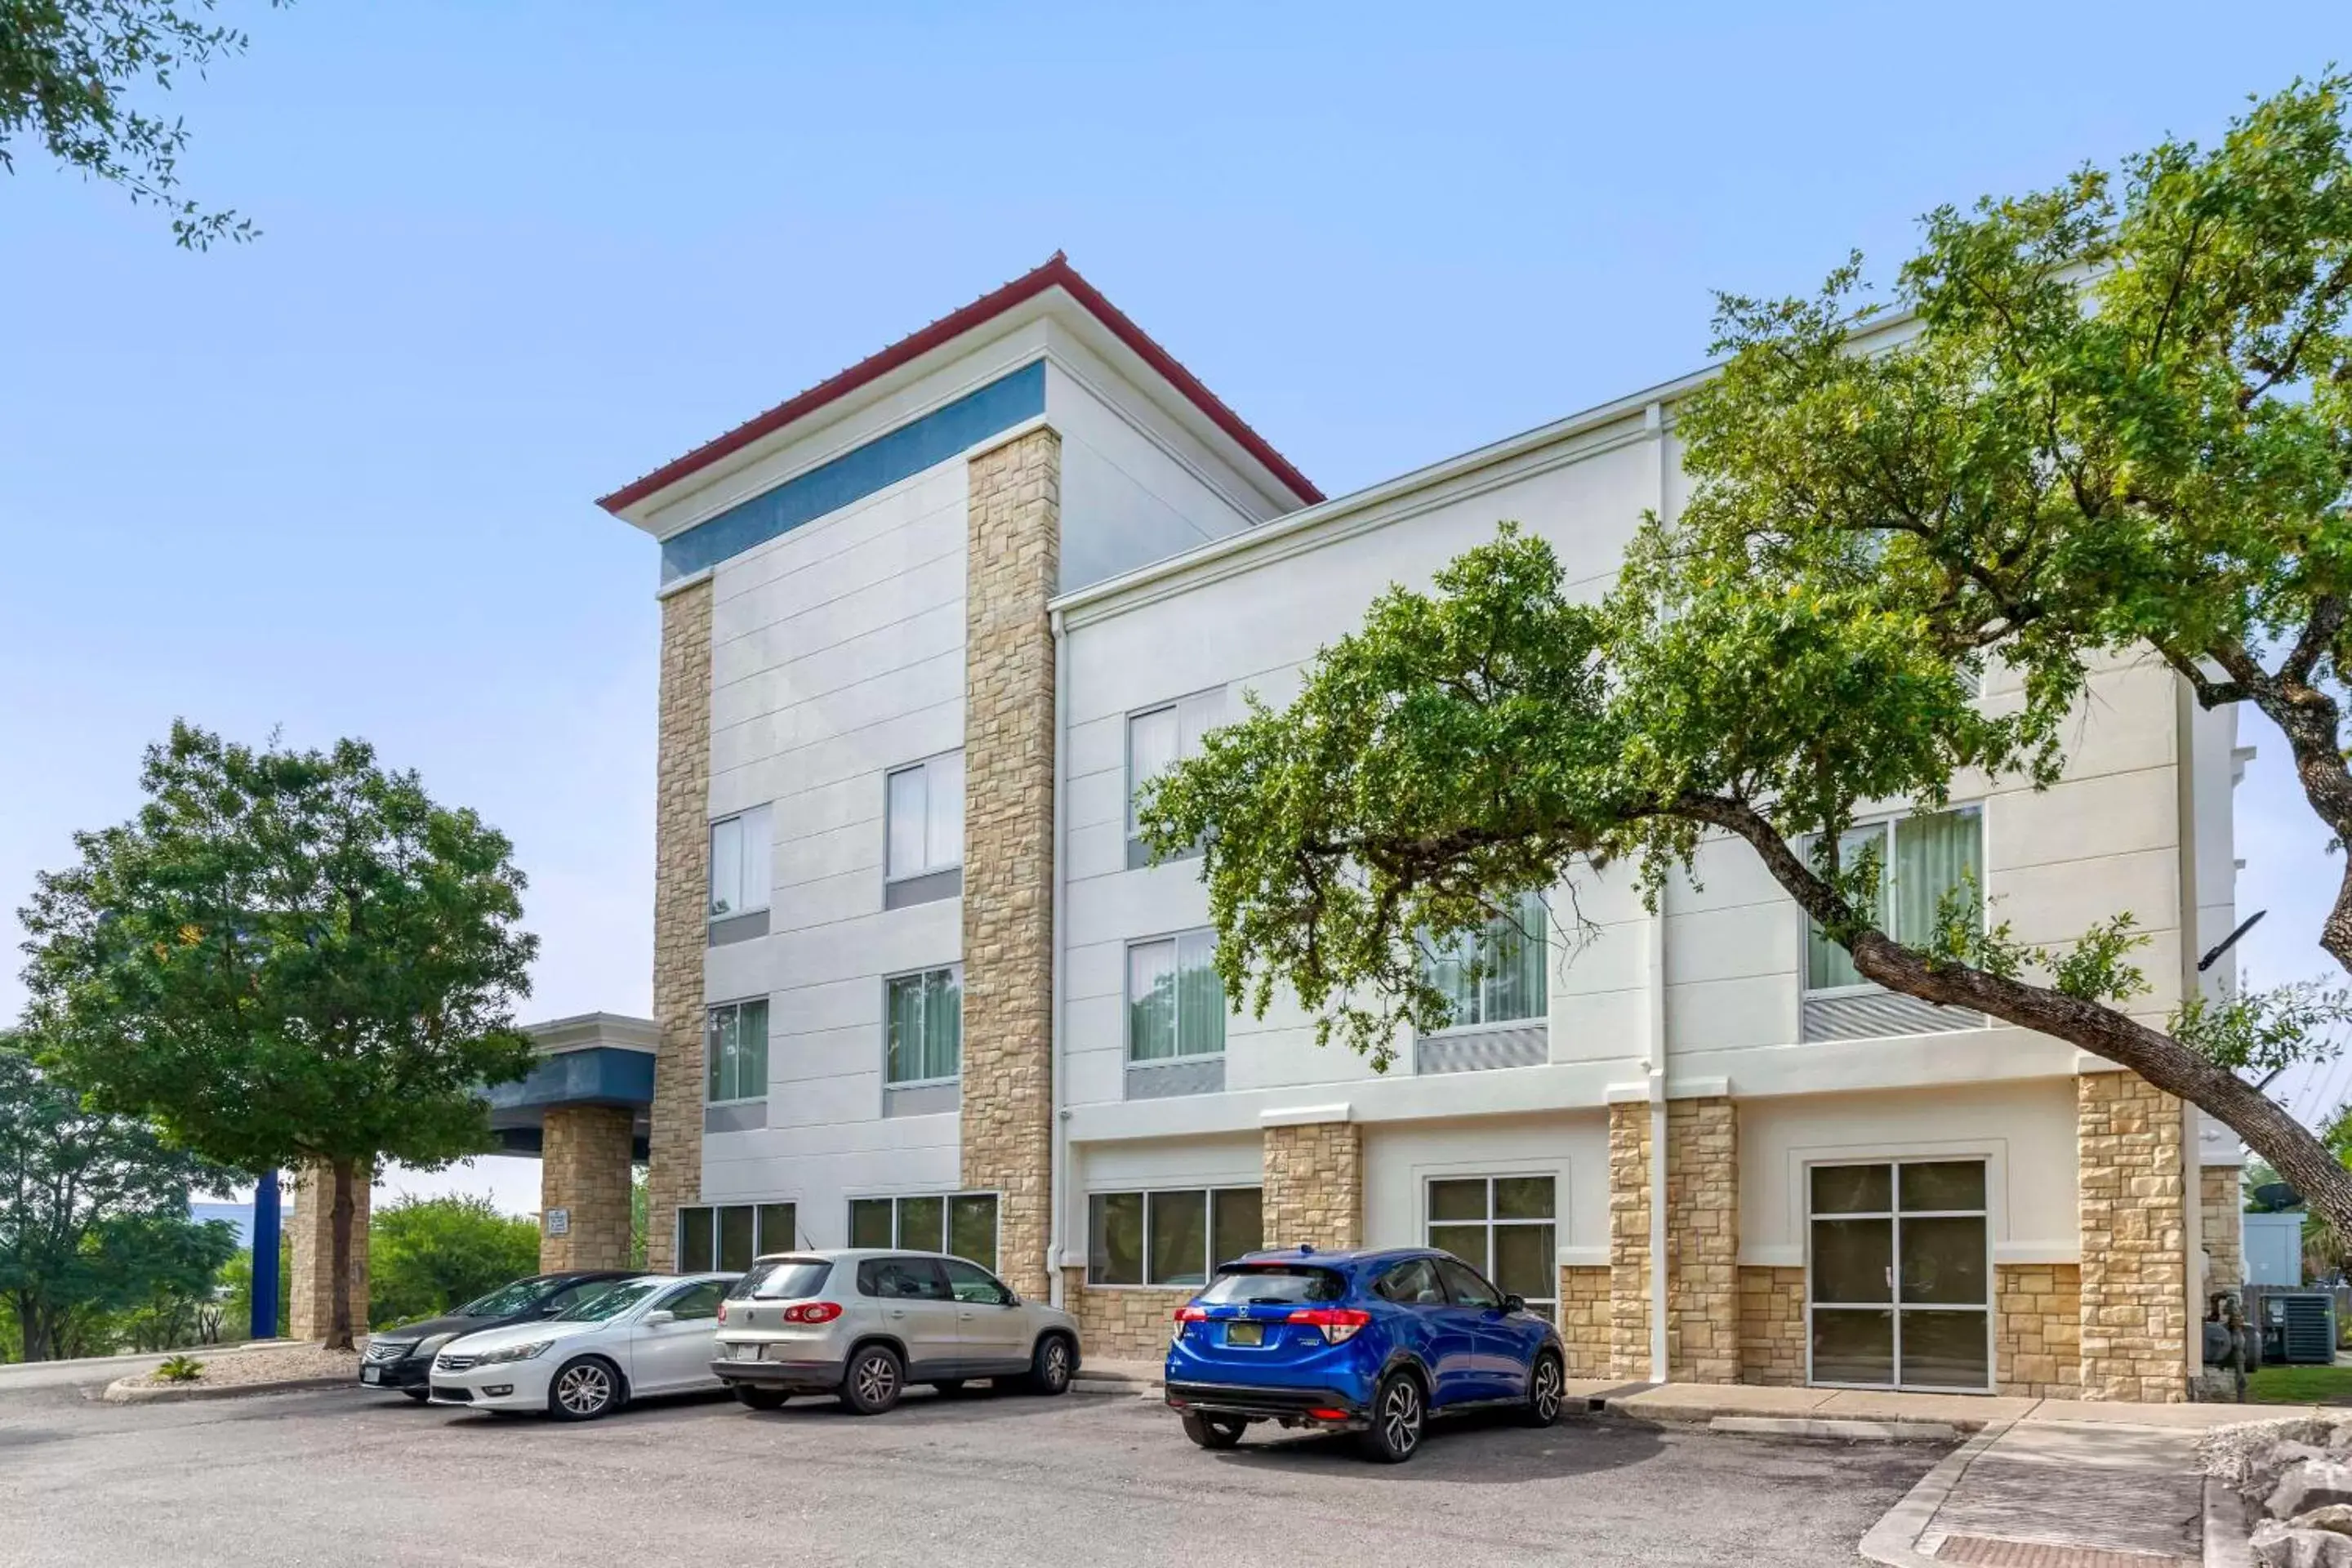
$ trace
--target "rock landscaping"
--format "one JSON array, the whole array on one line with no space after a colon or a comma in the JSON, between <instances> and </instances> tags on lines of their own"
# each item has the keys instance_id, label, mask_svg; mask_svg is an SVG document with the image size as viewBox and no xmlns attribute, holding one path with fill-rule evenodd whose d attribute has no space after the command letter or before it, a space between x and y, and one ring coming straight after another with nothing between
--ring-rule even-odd
<instances>
[{"instance_id":1,"label":"rock landscaping","mask_svg":"<svg viewBox=\"0 0 2352 1568\"><path fill-rule=\"evenodd\" d=\"M276 1388L314 1386L330 1380L357 1384L358 1351L330 1352L320 1345L299 1343L248 1350L226 1350L207 1355L201 1352L189 1352L202 1366L194 1379L175 1382L152 1373L119 1379L107 1389L106 1397L116 1401L197 1396L213 1392L268 1393Z\"/></svg>"},{"instance_id":2,"label":"rock landscaping","mask_svg":"<svg viewBox=\"0 0 2352 1568\"><path fill-rule=\"evenodd\" d=\"M2268 1568L2352 1568L2352 1415L2339 1420L2315 1417L2224 1426L2200 1438L2198 1449L2208 1474L2237 1488L2254 1523L2248 1542L2253 1560Z\"/></svg>"}]
</instances>

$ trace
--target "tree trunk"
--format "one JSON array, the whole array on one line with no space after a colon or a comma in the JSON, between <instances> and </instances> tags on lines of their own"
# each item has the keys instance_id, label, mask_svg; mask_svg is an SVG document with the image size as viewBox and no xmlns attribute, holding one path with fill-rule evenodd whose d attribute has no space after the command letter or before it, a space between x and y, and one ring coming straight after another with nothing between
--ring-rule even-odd
<instances>
[{"instance_id":1,"label":"tree trunk","mask_svg":"<svg viewBox=\"0 0 2352 1568\"><path fill-rule=\"evenodd\" d=\"M353 1307L352 1300L352 1234L355 1209L354 1163L345 1158L331 1161L333 1182L331 1254L330 1321L323 1345L330 1350L352 1349Z\"/></svg>"},{"instance_id":2,"label":"tree trunk","mask_svg":"<svg viewBox=\"0 0 2352 1568\"><path fill-rule=\"evenodd\" d=\"M2257 695L2254 704L2278 723L2289 744L2298 781L2315 816L2335 836L2339 847L2352 847L2352 774L2340 746L2340 719L2336 703L2321 692L2299 686ZM2336 900L2323 923L2318 944L2348 972L2352 972L2352 848L2348 848Z\"/></svg>"},{"instance_id":3,"label":"tree trunk","mask_svg":"<svg viewBox=\"0 0 2352 1568\"><path fill-rule=\"evenodd\" d=\"M1936 1004L1979 1012L2059 1039L2131 1069L2155 1086L2209 1112L2231 1129L2342 1235L2352 1235L2352 1173L2312 1132L2255 1088L2171 1037L2107 1006L1961 964L1936 963L1875 930L1864 930L1848 949L1862 975L1887 989ZM1829 926L1844 914L1832 889L1804 863L1766 817L1744 802L1709 798L1678 802L1675 813L1727 829L1750 843L1775 879L1815 921Z\"/></svg>"}]
</instances>

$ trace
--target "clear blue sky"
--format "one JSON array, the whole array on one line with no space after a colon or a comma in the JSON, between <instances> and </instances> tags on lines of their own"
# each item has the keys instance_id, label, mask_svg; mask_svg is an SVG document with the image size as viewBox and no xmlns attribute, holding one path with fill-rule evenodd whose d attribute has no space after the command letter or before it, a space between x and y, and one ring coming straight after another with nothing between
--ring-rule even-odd
<instances>
[{"instance_id":1,"label":"clear blue sky","mask_svg":"<svg viewBox=\"0 0 2352 1568\"><path fill-rule=\"evenodd\" d=\"M0 198L0 910L69 855L68 833L131 812L139 751L179 714L246 738L363 736L515 838L544 949L530 1015L648 1008L656 627L654 546L590 500L1061 249L1332 495L1693 368L1704 361L1710 289L1800 290L1855 245L1891 266L1931 205L2040 184L2173 132L2210 138L2245 97L2352 54L2342 3L2137 5L1164 6L1158 15L968 5L874 6L222 4L254 47L173 97L196 137L182 169L192 195L252 216L260 241L194 257L111 190L54 173L27 143ZM2312 937L2335 873L2265 735L2241 804L2242 905L2273 911L2246 951L2261 980L2323 972ZM530 1207L536 1176L511 1161L429 1184L483 1186ZM0 965L0 1015L21 1001L13 951Z\"/></svg>"}]
</instances>

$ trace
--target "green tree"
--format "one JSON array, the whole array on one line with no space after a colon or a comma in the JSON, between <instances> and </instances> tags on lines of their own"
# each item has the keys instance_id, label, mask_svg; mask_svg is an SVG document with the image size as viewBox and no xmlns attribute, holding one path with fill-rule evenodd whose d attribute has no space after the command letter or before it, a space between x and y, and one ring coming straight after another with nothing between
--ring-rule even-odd
<instances>
[{"instance_id":1,"label":"green tree","mask_svg":"<svg viewBox=\"0 0 2352 1568\"><path fill-rule=\"evenodd\" d=\"M649 1221L649 1200L646 1167L635 1164L632 1169L630 1255L631 1267L646 1268Z\"/></svg>"},{"instance_id":2,"label":"green tree","mask_svg":"<svg viewBox=\"0 0 2352 1568\"><path fill-rule=\"evenodd\" d=\"M332 1211L331 1345L348 1346L357 1310L347 1286L356 1193L383 1158L432 1169L490 1143L481 1087L523 1077L534 1058L510 1016L537 941L519 929L523 880L504 837L470 812L434 805L415 773L383 770L366 743L346 739L327 752L247 748L178 723L165 743L149 749L141 782L148 801L130 824L77 835L78 865L42 876L21 918L28 932L26 982L46 1028L47 1056L101 1109L153 1117L173 1142L236 1168L301 1167L326 1171Z\"/></svg>"},{"instance_id":3,"label":"green tree","mask_svg":"<svg viewBox=\"0 0 2352 1568\"><path fill-rule=\"evenodd\" d=\"M251 222L227 211L206 212L181 194L177 164L189 139L184 122L141 109L134 100L142 92L167 92L184 72L202 76L212 62L245 52L247 34L210 20L215 0L194 0L193 6L166 0L0 0L0 172L15 171L13 142L30 136L61 164L124 189L134 203L166 208L179 246L205 250L216 239L244 241L257 235Z\"/></svg>"},{"instance_id":4,"label":"green tree","mask_svg":"<svg viewBox=\"0 0 2352 1568\"><path fill-rule=\"evenodd\" d=\"M370 1232L370 1323L378 1328L444 1312L509 1281L538 1272L540 1244L538 1227L530 1219L501 1214L487 1197L452 1195L430 1198L406 1196L372 1215Z\"/></svg>"},{"instance_id":5,"label":"green tree","mask_svg":"<svg viewBox=\"0 0 2352 1568\"><path fill-rule=\"evenodd\" d=\"M2158 1029L2116 1005L2147 990L2130 910L2051 951L1977 920L1973 888L1945 900L1930 937L1899 942L1877 924L1875 852L1841 858L1841 835L1866 802L1944 803L1962 773L2051 784L2095 667L2154 649L2205 703L2251 701L2286 730L2312 809L2341 837L2352 831L2344 745L2352 494L2352 178L2341 77L2258 102L2211 152L2170 141L2109 174L2086 169L2053 192L1929 216L1923 251L1901 270L1895 320L1855 309L1859 264L1841 268L1816 300L1720 301L1721 372L1676 410L1693 494L1678 517L1643 521L1616 585L1597 604L1571 596L1549 547L1511 530L1439 573L1434 594L1391 590L1359 631L1319 655L1286 710L1253 708L1150 797L1147 835L1161 855L1202 845L1225 984L1260 1011L1284 984L1335 1035L1384 1063L1400 1029L1446 1021L1422 955L1601 863L1633 861L1651 899L1709 835L1740 840L1870 982L2067 1039L2214 1113L2351 1235L2352 1178L2323 1142L2240 1076L2330 1049L2346 996L2315 984L2186 1004ZM2023 676L2021 700L1980 703L1978 683L1996 660ZM2338 902L2321 945L2352 966L2352 904Z\"/></svg>"},{"instance_id":6,"label":"green tree","mask_svg":"<svg viewBox=\"0 0 2352 1568\"><path fill-rule=\"evenodd\" d=\"M101 1336L108 1314L202 1298L236 1244L232 1226L190 1219L187 1194L192 1186L215 1184L227 1173L167 1145L150 1123L137 1117L88 1110L74 1093L35 1065L22 1036L0 1034L0 1299L5 1300L24 1360L45 1360L79 1353Z\"/></svg>"},{"instance_id":7,"label":"green tree","mask_svg":"<svg viewBox=\"0 0 2352 1568\"><path fill-rule=\"evenodd\" d=\"M249 1246L236 1252L221 1270L221 1282L226 1291L223 1316L227 1336L240 1339L249 1332L252 1320L254 1256ZM291 1237L280 1234L278 1302L274 1321L281 1336L291 1320L291 1300L293 1271Z\"/></svg>"}]
</instances>

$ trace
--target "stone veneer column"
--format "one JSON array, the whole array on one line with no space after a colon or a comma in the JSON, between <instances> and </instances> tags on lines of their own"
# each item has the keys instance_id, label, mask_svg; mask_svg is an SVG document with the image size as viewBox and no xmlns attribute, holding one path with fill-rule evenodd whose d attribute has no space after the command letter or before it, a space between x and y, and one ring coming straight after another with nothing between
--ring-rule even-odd
<instances>
[{"instance_id":1,"label":"stone veneer column","mask_svg":"<svg viewBox=\"0 0 2352 1568\"><path fill-rule=\"evenodd\" d=\"M1612 1376L1648 1379L1652 1370L1650 1330L1650 1204L1651 1110L1647 1101L1615 1101L1609 1105L1611 1247L1610 1320Z\"/></svg>"},{"instance_id":2,"label":"stone veneer column","mask_svg":"<svg viewBox=\"0 0 2352 1568\"><path fill-rule=\"evenodd\" d=\"M541 1271L625 1268L630 1254L633 1112L624 1106L558 1106L548 1110L543 1121L541 1161L541 1238L539 1264ZM559 1208L567 1215L566 1233L558 1236L549 1229L548 1214Z\"/></svg>"},{"instance_id":3,"label":"stone veneer column","mask_svg":"<svg viewBox=\"0 0 2352 1568\"><path fill-rule=\"evenodd\" d=\"M1800 1386L1805 1383L1807 1358L1805 1302L1806 1271L1803 1267L1748 1266L1738 1268L1738 1325L1740 1381L1751 1385Z\"/></svg>"},{"instance_id":4,"label":"stone veneer column","mask_svg":"<svg viewBox=\"0 0 2352 1568\"><path fill-rule=\"evenodd\" d=\"M2081 1398L2083 1309L2081 1268L2072 1263L2042 1265L1996 1265L1994 1291L1995 1372L1997 1391L2006 1396Z\"/></svg>"},{"instance_id":5,"label":"stone veneer column","mask_svg":"<svg viewBox=\"0 0 2352 1568\"><path fill-rule=\"evenodd\" d=\"M1738 1266L1738 1215L1736 1110L1729 1098L1709 1097L1672 1100L1667 1109L1668 1374L1673 1381L1729 1384L1740 1380L1739 1313Z\"/></svg>"},{"instance_id":6,"label":"stone veneer column","mask_svg":"<svg viewBox=\"0 0 2352 1568\"><path fill-rule=\"evenodd\" d=\"M999 1272L1018 1291L1042 1300L1049 1290L1046 1259L1051 1212L1054 844L1055 768L1055 652L1047 607L1058 580L1060 437L1041 426L971 458L969 467L965 703L965 845L962 895L963 1030L960 1128L962 1184L999 1194Z\"/></svg>"},{"instance_id":7,"label":"stone veneer column","mask_svg":"<svg viewBox=\"0 0 2352 1568\"><path fill-rule=\"evenodd\" d=\"M1570 1378L1601 1378L1612 1375L1611 1268L1604 1265L1570 1265L1559 1268L1559 1328L1566 1357L1565 1373Z\"/></svg>"},{"instance_id":8,"label":"stone veneer column","mask_svg":"<svg viewBox=\"0 0 2352 1568\"><path fill-rule=\"evenodd\" d=\"M325 1163L308 1163L295 1175L296 1202L284 1225L293 1242L289 1322L284 1331L294 1340L322 1340L332 1320L331 1279L333 1177ZM355 1175L350 1254L352 1287L352 1330L356 1336L368 1332L369 1274L368 1247L372 1184L370 1173L363 1170Z\"/></svg>"},{"instance_id":9,"label":"stone veneer column","mask_svg":"<svg viewBox=\"0 0 2352 1568\"><path fill-rule=\"evenodd\" d=\"M2203 1288L2207 1293L2243 1289L2242 1170L2232 1165L2205 1165L2200 1168L2200 1225L2204 1253L2210 1263Z\"/></svg>"},{"instance_id":10,"label":"stone veneer column","mask_svg":"<svg viewBox=\"0 0 2352 1568\"><path fill-rule=\"evenodd\" d=\"M2081 1297L2080 1383L2084 1398L2171 1403L2185 1399L2188 1371L2185 1363L2186 1307L2183 1119L2179 1101L2129 1071L2097 1071L2077 1076Z\"/></svg>"},{"instance_id":11,"label":"stone veneer column","mask_svg":"<svg viewBox=\"0 0 2352 1568\"><path fill-rule=\"evenodd\" d=\"M1327 1250L1363 1246L1363 1164L1360 1128L1354 1122L1335 1121L1267 1127L1264 1129L1262 1206L1264 1244L1270 1248L1309 1245Z\"/></svg>"},{"instance_id":12,"label":"stone veneer column","mask_svg":"<svg viewBox=\"0 0 2352 1568\"><path fill-rule=\"evenodd\" d=\"M675 1267L676 1208L698 1199L701 1179L704 1025L704 955L708 939L708 868L713 584L708 579L663 598L656 784L656 821L653 999L658 1037L649 1131L647 1268L667 1272Z\"/></svg>"}]
</instances>

